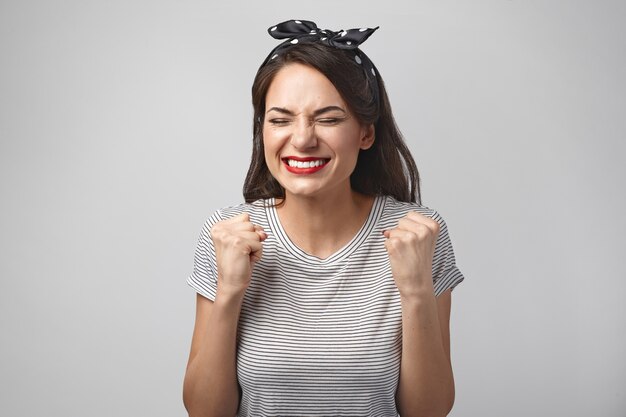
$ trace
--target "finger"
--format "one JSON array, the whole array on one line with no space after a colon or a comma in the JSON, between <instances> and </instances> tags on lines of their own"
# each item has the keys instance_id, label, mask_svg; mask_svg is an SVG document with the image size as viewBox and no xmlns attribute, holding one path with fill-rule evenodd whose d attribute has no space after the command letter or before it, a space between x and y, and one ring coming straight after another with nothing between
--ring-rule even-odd
<instances>
[{"instance_id":1,"label":"finger","mask_svg":"<svg viewBox=\"0 0 626 417\"><path fill-rule=\"evenodd\" d=\"M417 242L417 236L410 232L403 230L397 229L394 229L387 231L388 237L384 242L385 249L390 255L402 253L403 250L409 247L414 246L411 242Z\"/></svg>"},{"instance_id":2,"label":"finger","mask_svg":"<svg viewBox=\"0 0 626 417\"><path fill-rule=\"evenodd\" d=\"M265 230L259 225L255 224L252 226L254 226L254 230L257 231L261 231Z\"/></svg>"},{"instance_id":3,"label":"finger","mask_svg":"<svg viewBox=\"0 0 626 417\"><path fill-rule=\"evenodd\" d=\"M262 226L254 224L250 222L244 222L240 223L230 224L228 229L234 232L240 232L251 231L257 233L264 238L268 236L267 235Z\"/></svg>"},{"instance_id":4,"label":"finger","mask_svg":"<svg viewBox=\"0 0 626 417\"><path fill-rule=\"evenodd\" d=\"M246 212L244 212L229 218L222 221L225 224L232 224L245 222L249 222L250 220L249 214Z\"/></svg>"},{"instance_id":5,"label":"finger","mask_svg":"<svg viewBox=\"0 0 626 417\"><path fill-rule=\"evenodd\" d=\"M431 218L419 212L415 211L409 211L406 215L405 217L416 221L429 219Z\"/></svg>"},{"instance_id":6,"label":"finger","mask_svg":"<svg viewBox=\"0 0 626 417\"><path fill-rule=\"evenodd\" d=\"M250 261L254 263L259 261L262 257L262 244L260 248L260 249L257 250L250 253Z\"/></svg>"},{"instance_id":7,"label":"finger","mask_svg":"<svg viewBox=\"0 0 626 417\"><path fill-rule=\"evenodd\" d=\"M251 232L248 231L244 232L240 232L233 236L237 238L241 239L243 243L254 242L261 242L265 239L264 238L260 233L260 232L255 231Z\"/></svg>"},{"instance_id":8,"label":"finger","mask_svg":"<svg viewBox=\"0 0 626 417\"><path fill-rule=\"evenodd\" d=\"M261 226L255 224L254 227L254 231L259 234L263 241L264 240L267 238L267 234Z\"/></svg>"},{"instance_id":9,"label":"finger","mask_svg":"<svg viewBox=\"0 0 626 417\"><path fill-rule=\"evenodd\" d=\"M429 227L432 231L438 232L440 226L439 222L435 220L431 217L415 211L410 211L412 212L407 213L406 218L413 221L424 224Z\"/></svg>"},{"instance_id":10,"label":"finger","mask_svg":"<svg viewBox=\"0 0 626 417\"><path fill-rule=\"evenodd\" d=\"M396 227L395 228L387 229L382 232L384 236L388 239L392 237L398 237L398 235L404 232L408 232L409 231L404 228Z\"/></svg>"},{"instance_id":11,"label":"finger","mask_svg":"<svg viewBox=\"0 0 626 417\"><path fill-rule=\"evenodd\" d=\"M427 218L409 218L408 216L401 219L398 223L398 229L402 229L404 230L411 231L420 235L425 234L437 234L438 228L436 222Z\"/></svg>"},{"instance_id":12,"label":"finger","mask_svg":"<svg viewBox=\"0 0 626 417\"><path fill-rule=\"evenodd\" d=\"M411 239L417 238L417 234L409 230L397 228L393 228L395 229L390 229L385 231L385 236L389 239L398 239L402 240Z\"/></svg>"},{"instance_id":13,"label":"finger","mask_svg":"<svg viewBox=\"0 0 626 417\"><path fill-rule=\"evenodd\" d=\"M249 231L262 232L258 234L262 239L266 239L267 235L262 227L251 222L248 213L244 212L227 220L223 222L230 230L234 232L241 231Z\"/></svg>"},{"instance_id":14,"label":"finger","mask_svg":"<svg viewBox=\"0 0 626 417\"><path fill-rule=\"evenodd\" d=\"M239 222L235 223L226 225L228 229L231 233L246 232L254 232L256 231L255 226L253 223L249 222Z\"/></svg>"},{"instance_id":15,"label":"finger","mask_svg":"<svg viewBox=\"0 0 626 417\"><path fill-rule=\"evenodd\" d=\"M246 232L246 234L241 234L233 237L231 241L224 246L224 249L234 250L239 253L251 254L254 252L259 251L262 247L262 240L256 232Z\"/></svg>"},{"instance_id":16,"label":"finger","mask_svg":"<svg viewBox=\"0 0 626 417\"><path fill-rule=\"evenodd\" d=\"M261 242L255 242L254 244L249 247L252 249L249 254L250 260L253 263L258 262L262 257L262 252L263 246Z\"/></svg>"}]
</instances>

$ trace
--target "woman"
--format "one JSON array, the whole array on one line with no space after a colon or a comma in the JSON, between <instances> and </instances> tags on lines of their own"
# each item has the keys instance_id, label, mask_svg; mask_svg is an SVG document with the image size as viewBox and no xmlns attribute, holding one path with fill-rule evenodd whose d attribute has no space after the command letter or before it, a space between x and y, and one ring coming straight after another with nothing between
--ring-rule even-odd
<instances>
[{"instance_id":1,"label":"woman","mask_svg":"<svg viewBox=\"0 0 626 417\"><path fill-rule=\"evenodd\" d=\"M446 416L454 402L454 382L450 360L449 323L452 288L462 281L444 220L436 211L420 204L418 172L394 122L384 85L374 65L357 46L377 29L359 29L337 32L319 30L313 22L291 20L272 27L269 31L275 38L288 39L272 51L258 70L252 89L254 112L253 156L244 187L245 203L219 210L205 221L196 250L193 272L187 281L197 292L196 321L184 386L184 402L190 416L397 416Z\"/></svg>"}]
</instances>

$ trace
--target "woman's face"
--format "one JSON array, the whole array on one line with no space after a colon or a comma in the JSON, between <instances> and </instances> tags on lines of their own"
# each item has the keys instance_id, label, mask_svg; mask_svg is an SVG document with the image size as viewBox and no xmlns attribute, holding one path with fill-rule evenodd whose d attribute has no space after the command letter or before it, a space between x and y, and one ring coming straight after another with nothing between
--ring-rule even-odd
<instances>
[{"instance_id":1,"label":"woman's face","mask_svg":"<svg viewBox=\"0 0 626 417\"><path fill-rule=\"evenodd\" d=\"M333 197L350 191L349 178L355 167L360 150L371 147L374 140L374 129L372 125L362 126L350 111L342 98L331 82L322 73L311 67L296 62L282 68L275 76L266 94L266 112L263 125L264 153L267 165L274 178L284 187L286 195L309 197Z\"/></svg>"}]
</instances>

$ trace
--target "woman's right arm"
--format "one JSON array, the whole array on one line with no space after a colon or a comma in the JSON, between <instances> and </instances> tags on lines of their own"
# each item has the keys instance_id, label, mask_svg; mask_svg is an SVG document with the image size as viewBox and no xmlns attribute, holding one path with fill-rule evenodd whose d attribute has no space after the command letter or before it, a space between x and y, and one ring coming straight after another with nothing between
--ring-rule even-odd
<instances>
[{"instance_id":1,"label":"woman's right arm","mask_svg":"<svg viewBox=\"0 0 626 417\"><path fill-rule=\"evenodd\" d=\"M196 317L189 359L185 376L183 392L183 400L190 417L228 416L232 417L237 414L239 399L238 384L236 374L236 343L237 325L243 297L234 294L230 296L221 293L213 302L197 293L196 304Z\"/></svg>"},{"instance_id":2,"label":"woman's right arm","mask_svg":"<svg viewBox=\"0 0 626 417\"><path fill-rule=\"evenodd\" d=\"M254 263L260 259L262 254L262 242L267 236L261 228L252 224L247 212L216 224L211 228L211 237L215 250L218 271L217 290L214 302L198 294L196 301L196 316L190 354L183 386L183 401L190 417L234 417L237 413L239 402L239 392L236 369L237 331L239 317L245 291L249 284Z\"/></svg>"}]
</instances>

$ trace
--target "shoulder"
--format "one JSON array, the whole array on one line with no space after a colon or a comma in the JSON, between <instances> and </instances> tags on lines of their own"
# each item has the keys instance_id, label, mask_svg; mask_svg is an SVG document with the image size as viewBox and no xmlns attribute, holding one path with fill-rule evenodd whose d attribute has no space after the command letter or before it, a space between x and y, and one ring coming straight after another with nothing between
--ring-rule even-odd
<instances>
[{"instance_id":1,"label":"shoulder","mask_svg":"<svg viewBox=\"0 0 626 417\"><path fill-rule=\"evenodd\" d=\"M386 227L394 227L397 222L411 211L415 211L423 215L431 218L439 223L440 230L439 231L440 236L447 234L447 224L443 217L436 209L416 203L399 201L393 197L388 195L383 197L384 201L384 208L382 216L383 222Z\"/></svg>"},{"instance_id":2,"label":"shoulder","mask_svg":"<svg viewBox=\"0 0 626 417\"><path fill-rule=\"evenodd\" d=\"M393 197L386 195L388 196L383 196L385 205L383 213L383 217L389 219L398 220L403 217L409 212L414 211L438 221L442 227L445 223L442 217L436 209L416 203L399 201Z\"/></svg>"},{"instance_id":3,"label":"shoulder","mask_svg":"<svg viewBox=\"0 0 626 417\"><path fill-rule=\"evenodd\" d=\"M266 207L271 203L269 199L264 200L259 200L249 203L244 202L235 204L236 205L225 206L216 210L207 216L205 222L205 227L209 229L217 222L231 218L245 212L249 213L251 218L255 218L264 215Z\"/></svg>"}]
</instances>

